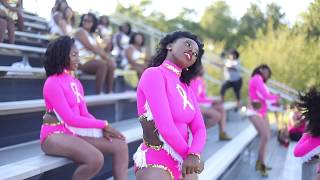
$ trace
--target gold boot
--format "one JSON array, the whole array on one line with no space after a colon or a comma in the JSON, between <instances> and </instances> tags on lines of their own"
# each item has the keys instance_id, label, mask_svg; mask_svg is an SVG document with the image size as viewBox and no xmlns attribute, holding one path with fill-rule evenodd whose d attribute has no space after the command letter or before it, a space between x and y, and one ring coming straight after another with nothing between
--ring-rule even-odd
<instances>
[{"instance_id":1,"label":"gold boot","mask_svg":"<svg viewBox=\"0 0 320 180\"><path fill-rule=\"evenodd\" d=\"M273 168L269 167L268 167L259 160L256 161L255 169L260 172L261 176L264 177L268 177L268 170L270 170Z\"/></svg>"},{"instance_id":2,"label":"gold boot","mask_svg":"<svg viewBox=\"0 0 320 180\"><path fill-rule=\"evenodd\" d=\"M228 141L232 139L224 132L221 132L219 135L219 140L222 141Z\"/></svg>"}]
</instances>

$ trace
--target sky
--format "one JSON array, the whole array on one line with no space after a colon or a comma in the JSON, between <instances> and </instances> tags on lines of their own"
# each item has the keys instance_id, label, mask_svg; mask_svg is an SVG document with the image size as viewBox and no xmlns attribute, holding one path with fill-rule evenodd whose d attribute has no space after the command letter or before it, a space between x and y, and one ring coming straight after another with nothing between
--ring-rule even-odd
<instances>
[{"instance_id":1,"label":"sky","mask_svg":"<svg viewBox=\"0 0 320 180\"><path fill-rule=\"evenodd\" d=\"M264 11L267 4L274 2L282 7L282 12L286 13L285 21L289 24L293 24L298 18L300 13L306 11L310 3L315 0L224 0L230 7L232 18L240 19L250 5L250 3L257 3L262 11ZM200 19L204 11L207 6L213 3L218 0L152 0L152 4L148 11L152 11L154 10L159 11L165 14L168 19L172 18L178 15L182 8L196 9L195 10L197 13L196 21ZM109 15L112 14L118 2L122 3L123 5L127 5L131 3L137 4L141 1L139 0L76 0L67 0L70 6L76 11L83 13L93 10L100 12L103 14ZM55 1L56 0L23 0L25 9L33 12L37 12L39 15L48 19L50 18L50 11Z\"/></svg>"}]
</instances>

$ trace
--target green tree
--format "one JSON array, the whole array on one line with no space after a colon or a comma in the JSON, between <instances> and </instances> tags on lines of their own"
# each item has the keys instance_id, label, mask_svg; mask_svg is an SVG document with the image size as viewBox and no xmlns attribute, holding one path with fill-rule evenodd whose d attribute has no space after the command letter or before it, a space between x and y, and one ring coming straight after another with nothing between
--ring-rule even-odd
<instances>
[{"instance_id":1,"label":"green tree","mask_svg":"<svg viewBox=\"0 0 320 180\"><path fill-rule=\"evenodd\" d=\"M302 14L303 22L299 27L301 28L304 33L307 33L307 36L310 40L310 38L315 39L319 39L320 33L320 0L315 0L313 3L312 2L308 8L307 12L306 12Z\"/></svg>"},{"instance_id":2,"label":"green tree","mask_svg":"<svg viewBox=\"0 0 320 180\"><path fill-rule=\"evenodd\" d=\"M238 28L237 37L238 35L241 39L241 43L244 43L245 39L249 38L254 39L258 30L258 29L262 29L265 27L266 21L264 15L258 6L259 5L253 4L251 4L247 11L242 17L240 20Z\"/></svg>"},{"instance_id":3,"label":"green tree","mask_svg":"<svg viewBox=\"0 0 320 180\"><path fill-rule=\"evenodd\" d=\"M230 37L230 34L234 33L237 23L236 25L236 20L231 17L230 9L228 5L223 1L218 1L206 8L206 9L202 17L201 16L200 24L207 38L210 38L215 40L216 41L222 41L226 40L227 42Z\"/></svg>"},{"instance_id":4,"label":"green tree","mask_svg":"<svg viewBox=\"0 0 320 180\"><path fill-rule=\"evenodd\" d=\"M281 7L275 3L270 3L272 4L268 4L266 8L266 16L268 23L271 23L274 30L279 28L285 26L285 24L281 22L285 16L285 13L281 12Z\"/></svg>"}]
</instances>

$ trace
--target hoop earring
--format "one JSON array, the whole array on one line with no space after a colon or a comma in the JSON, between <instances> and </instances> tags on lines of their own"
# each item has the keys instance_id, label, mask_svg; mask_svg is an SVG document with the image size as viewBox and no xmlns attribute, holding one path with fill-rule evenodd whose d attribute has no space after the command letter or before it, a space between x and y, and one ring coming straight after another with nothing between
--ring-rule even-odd
<instances>
[{"instance_id":1,"label":"hoop earring","mask_svg":"<svg viewBox=\"0 0 320 180\"><path fill-rule=\"evenodd\" d=\"M172 51L172 48L169 48L166 50L171 51Z\"/></svg>"}]
</instances>

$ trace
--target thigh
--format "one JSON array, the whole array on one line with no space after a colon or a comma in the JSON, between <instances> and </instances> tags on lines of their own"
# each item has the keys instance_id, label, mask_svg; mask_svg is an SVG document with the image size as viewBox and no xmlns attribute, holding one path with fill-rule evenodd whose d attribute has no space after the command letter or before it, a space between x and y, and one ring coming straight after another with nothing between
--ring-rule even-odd
<instances>
[{"instance_id":1,"label":"thigh","mask_svg":"<svg viewBox=\"0 0 320 180\"><path fill-rule=\"evenodd\" d=\"M200 107L200 109L202 113L203 114L207 116L211 116L210 117L215 119L220 118L221 114L221 113L211 106L209 107Z\"/></svg>"},{"instance_id":2,"label":"thigh","mask_svg":"<svg viewBox=\"0 0 320 180\"><path fill-rule=\"evenodd\" d=\"M88 162L88 159L94 158L98 158L103 157L102 153L96 148L82 139L78 137L66 134L53 134L48 136L42 145L42 148L45 153L49 155L61 156L66 157L76 162L82 163L84 162Z\"/></svg>"},{"instance_id":3,"label":"thigh","mask_svg":"<svg viewBox=\"0 0 320 180\"><path fill-rule=\"evenodd\" d=\"M81 65L80 65L79 69L86 73L91 74L95 74L98 68L102 66L105 66L105 62L96 60L92 60L90 61L89 61Z\"/></svg>"},{"instance_id":4,"label":"thigh","mask_svg":"<svg viewBox=\"0 0 320 180\"><path fill-rule=\"evenodd\" d=\"M258 132L259 135L263 134L264 132L265 134L265 129L263 121L263 119L257 116L252 116L249 118L252 123Z\"/></svg>"},{"instance_id":5,"label":"thigh","mask_svg":"<svg viewBox=\"0 0 320 180\"><path fill-rule=\"evenodd\" d=\"M136 173L136 179L139 180L151 180L149 179L156 180L172 180L170 173L166 171L163 169L158 168L154 168L150 167L151 168L146 168L138 169Z\"/></svg>"},{"instance_id":6,"label":"thigh","mask_svg":"<svg viewBox=\"0 0 320 180\"><path fill-rule=\"evenodd\" d=\"M242 85L241 80L239 80L231 83L232 85L231 86L235 94L239 94L240 92L241 87Z\"/></svg>"},{"instance_id":7,"label":"thigh","mask_svg":"<svg viewBox=\"0 0 320 180\"><path fill-rule=\"evenodd\" d=\"M216 104L215 102L212 106L213 108L221 113L225 112L224 111L224 108L222 103L218 102Z\"/></svg>"},{"instance_id":8,"label":"thigh","mask_svg":"<svg viewBox=\"0 0 320 180\"><path fill-rule=\"evenodd\" d=\"M232 85L230 81L226 81L222 86L221 91L224 92L231 87L232 87Z\"/></svg>"},{"instance_id":9,"label":"thigh","mask_svg":"<svg viewBox=\"0 0 320 180\"><path fill-rule=\"evenodd\" d=\"M84 137L80 137L84 140L98 149L103 153L106 154L113 154L117 152L123 152L128 150L126 142L115 138L112 138L112 141L110 141L105 138L100 138Z\"/></svg>"}]
</instances>

